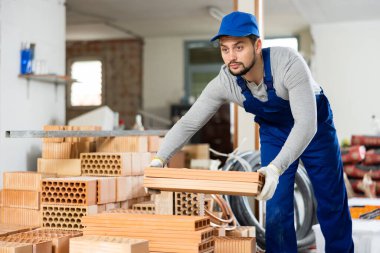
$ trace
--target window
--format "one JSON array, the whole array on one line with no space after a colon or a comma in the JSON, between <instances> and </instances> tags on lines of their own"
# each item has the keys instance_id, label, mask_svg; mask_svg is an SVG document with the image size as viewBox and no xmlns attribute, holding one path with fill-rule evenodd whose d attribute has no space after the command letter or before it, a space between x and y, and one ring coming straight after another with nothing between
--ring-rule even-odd
<instances>
[{"instance_id":1,"label":"window","mask_svg":"<svg viewBox=\"0 0 380 253\"><path fill-rule=\"evenodd\" d=\"M99 60L82 60L80 61L74 61L71 65L71 77L77 81L71 84L70 95L70 106L98 106L103 103L102 98L102 62Z\"/></svg>"},{"instance_id":2,"label":"window","mask_svg":"<svg viewBox=\"0 0 380 253\"><path fill-rule=\"evenodd\" d=\"M223 63L220 53L219 45L217 42L211 43L207 41L193 41L185 43L185 76L186 74L185 83L185 96L186 102L193 102L201 93L209 81L211 81L220 71L221 66Z\"/></svg>"}]
</instances>

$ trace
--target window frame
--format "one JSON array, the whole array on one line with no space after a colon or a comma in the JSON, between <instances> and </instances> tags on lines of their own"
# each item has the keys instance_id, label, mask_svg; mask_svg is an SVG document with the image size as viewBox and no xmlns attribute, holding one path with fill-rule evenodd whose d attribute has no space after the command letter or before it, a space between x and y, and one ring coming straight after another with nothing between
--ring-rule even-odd
<instances>
[{"instance_id":1,"label":"window frame","mask_svg":"<svg viewBox=\"0 0 380 253\"><path fill-rule=\"evenodd\" d=\"M101 97L101 101L100 105L90 105L86 106L78 105L80 106L75 106L71 104L71 90L72 84L75 82L70 82L66 87L66 108L71 109L83 109L81 110L95 109L102 106L106 105L105 82L106 78L105 79L106 74L104 60L102 57L91 56L87 56L85 57L76 57L68 59L67 66L67 70L68 76L72 77L71 76L71 68L73 64L74 63L80 61L100 61L101 63L102 69L101 67L102 73Z\"/></svg>"}]
</instances>

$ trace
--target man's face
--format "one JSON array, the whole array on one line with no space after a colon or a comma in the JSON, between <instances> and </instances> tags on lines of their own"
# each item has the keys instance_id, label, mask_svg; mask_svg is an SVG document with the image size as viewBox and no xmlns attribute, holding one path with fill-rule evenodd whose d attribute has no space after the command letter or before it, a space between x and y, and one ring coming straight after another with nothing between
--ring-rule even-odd
<instances>
[{"instance_id":1,"label":"man's face","mask_svg":"<svg viewBox=\"0 0 380 253\"><path fill-rule=\"evenodd\" d=\"M254 65L256 61L256 57L254 49L254 45L252 43L251 39L244 37L221 36L220 43L221 53L223 60L232 75L236 76L240 75L244 75L250 71Z\"/></svg>"}]
</instances>

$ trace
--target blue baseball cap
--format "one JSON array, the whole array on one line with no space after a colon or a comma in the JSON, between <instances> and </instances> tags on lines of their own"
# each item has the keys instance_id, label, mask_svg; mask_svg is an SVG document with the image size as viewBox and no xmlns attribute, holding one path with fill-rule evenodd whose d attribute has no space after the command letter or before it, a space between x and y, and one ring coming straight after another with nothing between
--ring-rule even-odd
<instances>
[{"instance_id":1,"label":"blue baseball cap","mask_svg":"<svg viewBox=\"0 0 380 253\"><path fill-rule=\"evenodd\" d=\"M255 35L260 38L256 17L253 15L248 13L236 11L225 16L222 20L219 31L210 41L214 41L221 36L226 36L243 37L251 35Z\"/></svg>"}]
</instances>

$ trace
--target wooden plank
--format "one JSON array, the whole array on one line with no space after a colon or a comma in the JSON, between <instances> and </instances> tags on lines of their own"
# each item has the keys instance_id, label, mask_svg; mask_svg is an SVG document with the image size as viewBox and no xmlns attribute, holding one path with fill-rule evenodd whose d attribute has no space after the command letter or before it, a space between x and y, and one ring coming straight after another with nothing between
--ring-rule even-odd
<instances>
[{"instance_id":1,"label":"wooden plank","mask_svg":"<svg viewBox=\"0 0 380 253\"><path fill-rule=\"evenodd\" d=\"M264 178L262 174L255 172L229 171L215 171L195 169L178 168L159 168L149 167L145 169L145 177L165 178L184 179L201 180L224 181L236 182L263 183Z\"/></svg>"},{"instance_id":2,"label":"wooden plank","mask_svg":"<svg viewBox=\"0 0 380 253\"><path fill-rule=\"evenodd\" d=\"M144 187L161 190L179 192L177 191L190 192L202 193L219 194L236 195L247 196L256 196L261 192L262 186L256 183L239 182L221 181L197 180L178 179L168 178L156 178L144 177Z\"/></svg>"}]
</instances>

